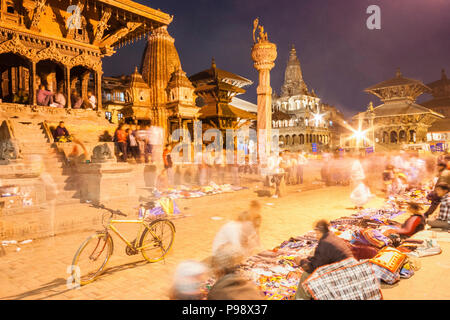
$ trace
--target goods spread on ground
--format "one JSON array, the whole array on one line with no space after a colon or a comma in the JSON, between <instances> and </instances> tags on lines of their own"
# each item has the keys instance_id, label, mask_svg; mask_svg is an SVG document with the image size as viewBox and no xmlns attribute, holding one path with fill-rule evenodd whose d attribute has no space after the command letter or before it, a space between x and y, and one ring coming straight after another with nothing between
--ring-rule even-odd
<instances>
[{"instance_id":1,"label":"goods spread on ground","mask_svg":"<svg viewBox=\"0 0 450 320\"><path fill-rule=\"evenodd\" d=\"M369 208L360 210L349 216L330 221L331 232L347 242L356 258L336 264L340 270L350 266L355 280L370 283L364 288L372 292L358 292L349 281L347 290L343 289L342 294L336 293L335 280L330 282L323 275L317 276L310 281L310 291L316 299L382 299L381 292L379 288L380 281L389 284L397 283L401 278L410 278L420 267L420 263L416 258L441 253L441 249L434 239L419 240L405 239L390 236L393 230L401 225L391 219L405 213L404 204L409 201L430 204L426 198L426 190L414 190L397 197L388 199L382 207L377 209ZM313 232L311 231L304 235L290 238L271 250L265 251L250 257L240 267L239 272L245 277L256 283L267 299L276 300L288 300L294 298L303 270L294 263L294 257L300 257L305 258L312 255L318 242ZM206 284L207 289L213 285L215 280L211 277ZM367 274L367 266L374 271ZM367 288L375 283L376 288ZM314 287L321 289L314 292ZM322 270L315 271L318 275ZM363 264L366 269L362 270Z\"/></svg>"}]
</instances>

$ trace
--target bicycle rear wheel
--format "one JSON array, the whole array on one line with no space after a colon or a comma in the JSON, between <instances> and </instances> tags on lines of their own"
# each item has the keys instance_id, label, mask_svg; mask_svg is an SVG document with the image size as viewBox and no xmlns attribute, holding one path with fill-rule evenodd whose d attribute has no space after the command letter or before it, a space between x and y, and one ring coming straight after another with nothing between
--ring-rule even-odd
<instances>
[{"instance_id":1,"label":"bicycle rear wheel","mask_svg":"<svg viewBox=\"0 0 450 320\"><path fill-rule=\"evenodd\" d=\"M72 276L76 283L82 285L90 283L102 274L109 259L113 252L113 244L111 236L109 234L102 232L103 233L98 233L91 236L85 240L77 251L73 259L72 266Z\"/></svg>"},{"instance_id":2,"label":"bicycle rear wheel","mask_svg":"<svg viewBox=\"0 0 450 320\"><path fill-rule=\"evenodd\" d=\"M152 262L157 262L163 259L166 254L168 253L172 246L174 240L175 232L175 227L171 221L164 219L153 221L143 232L141 237L139 247L142 247L141 252L143 256L147 261Z\"/></svg>"}]
</instances>

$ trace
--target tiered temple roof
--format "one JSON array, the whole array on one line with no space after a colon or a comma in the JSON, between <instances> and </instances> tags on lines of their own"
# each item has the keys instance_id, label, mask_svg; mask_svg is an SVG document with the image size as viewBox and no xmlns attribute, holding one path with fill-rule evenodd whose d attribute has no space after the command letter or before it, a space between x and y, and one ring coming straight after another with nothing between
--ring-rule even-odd
<instances>
[{"instance_id":1,"label":"tiered temple roof","mask_svg":"<svg viewBox=\"0 0 450 320\"><path fill-rule=\"evenodd\" d=\"M255 120L256 116L250 112L234 107L230 105L232 98L239 94L245 93L244 86L252 85L252 81L243 77L221 69L217 68L214 58L212 61L211 68L204 70L189 77L195 87L195 93L204 100L205 104L201 109L199 113L199 119L206 119L214 121L217 127L223 129L228 128L232 128L236 119L246 119Z\"/></svg>"},{"instance_id":2,"label":"tiered temple roof","mask_svg":"<svg viewBox=\"0 0 450 320\"><path fill-rule=\"evenodd\" d=\"M309 94L306 83L304 82L300 62L298 58L296 50L293 44L290 49L290 53L285 71L284 83L281 89L281 97L290 96L304 94Z\"/></svg>"}]
</instances>

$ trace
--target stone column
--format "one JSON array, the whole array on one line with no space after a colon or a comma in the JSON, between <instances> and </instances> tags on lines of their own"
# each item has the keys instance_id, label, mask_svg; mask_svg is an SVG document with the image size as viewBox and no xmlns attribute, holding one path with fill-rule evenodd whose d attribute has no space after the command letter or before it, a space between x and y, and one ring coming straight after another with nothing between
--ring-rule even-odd
<instances>
[{"instance_id":1,"label":"stone column","mask_svg":"<svg viewBox=\"0 0 450 320\"><path fill-rule=\"evenodd\" d=\"M36 93L37 90L36 85L36 78L35 80L36 74L36 63L35 61L31 61L30 70L30 74L29 79L30 83L29 88L30 86L29 98L29 102L31 105L35 105L37 104Z\"/></svg>"},{"instance_id":2,"label":"stone column","mask_svg":"<svg viewBox=\"0 0 450 320\"><path fill-rule=\"evenodd\" d=\"M71 90L70 71L70 67L66 66L64 68L64 77L65 91L67 98L66 105L68 109L71 109Z\"/></svg>"},{"instance_id":3,"label":"stone column","mask_svg":"<svg viewBox=\"0 0 450 320\"><path fill-rule=\"evenodd\" d=\"M259 73L259 84L257 88L257 115L258 153L260 161L266 159L270 154L271 140L272 112L271 114L272 98L272 89L270 85L270 70L275 66L274 62L277 56L276 45L268 41L267 34L263 32L262 26L260 26L260 35L252 47L252 58L254 62L254 67ZM257 24L257 20L255 20L256 26Z\"/></svg>"}]
</instances>

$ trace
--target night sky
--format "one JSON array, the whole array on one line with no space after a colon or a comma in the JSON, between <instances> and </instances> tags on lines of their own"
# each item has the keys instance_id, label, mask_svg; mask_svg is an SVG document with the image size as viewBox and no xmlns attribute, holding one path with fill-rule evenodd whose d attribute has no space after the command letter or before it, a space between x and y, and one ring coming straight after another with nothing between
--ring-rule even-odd
<instances>
[{"instance_id":1,"label":"night sky","mask_svg":"<svg viewBox=\"0 0 450 320\"><path fill-rule=\"evenodd\" d=\"M254 0L136 0L140 3L173 15L174 19L168 30L175 41L183 69L189 76L210 67L213 56L218 67L251 79L255 84L245 88L248 93L238 96L256 104L256 89L258 76L251 59L253 21L257 16L268 34L269 40L277 45L278 57L271 72L272 88L279 94L284 77L284 73L291 43L295 45L300 61L304 78L309 89L313 89L323 102L335 105L348 117L359 111L365 110L370 100L376 105L380 104L378 98L363 92L366 87L393 77L397 66L402 70L403 76L420 80L427 83L440 79L441 69L445 68L450 78L450 0ZM114 56L103 60L105 75L131 74L135 66L139 67L146 39L118 50ZM381 30L369 30L366 26L366 21L369 16L366 12L367 6L377 4L381 9ZM419 102L431 99L426 93L419 98Z\"/></svg>"}]
</instances>

